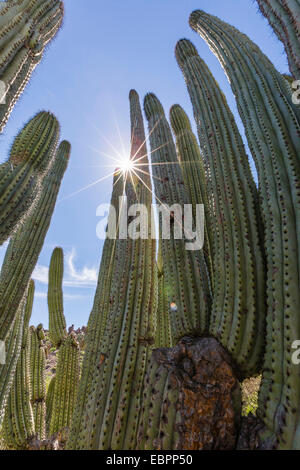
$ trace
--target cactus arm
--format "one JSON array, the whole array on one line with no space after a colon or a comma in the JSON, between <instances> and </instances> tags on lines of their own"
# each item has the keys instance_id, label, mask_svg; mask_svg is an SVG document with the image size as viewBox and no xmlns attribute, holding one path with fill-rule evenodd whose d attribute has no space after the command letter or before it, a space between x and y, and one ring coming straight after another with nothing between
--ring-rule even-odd
<instances>
[{"instance_id":1,"label":"cactus arm","mask_svg":"<svg viewBox=\"0 0 300 470\"><path fill-rule=\"evenodd\" d=\"M17 311L25 289L33 271L44 242L50 223L62 179L68 163L70 152L70 144L67 142L62 142L58 150L52 167L43 182L39 200L26 221L10 241L2 267L0 278L0 339L5 338L8 333L13 320Z\"/></svg>"},{"instance_id":2,"label":"cactus arm","mask_svg":"<svg viewBox=\"0 0 300 470\"><path fill-rule=\"evenodd\" d=\"M54 394L55 384L56 379L54 374L51 380L48 387L46 398L46 430L47 436L49 435L50 425L52 415Z\"/></svg>"},{"instance_id":3,"label":"cactus arm","mask_svg":"<svg viewBox=\"0 0 300 470\"><path fill-rule=\"evenodd\" d=\"M258 414L273 437L273 442L281 448L299 448L298 415L291 411L300 407L300 377L292 363L292 343L300 337L300 321L297 312L300 301L299 277L300 227L299 217L300 205L299 183L300 175L299 111L292 101L291 93L287 82L255 44L246 36L217 18L196 10L191 16L190 24L208 43L221 62L230 80L231 85L245 129L248 142L256 164L259 178L261 206L265 225L265 241L268 270L267 289L267 341L262 384L260 392Z\"/></svg>"},{"instance_id":4,"label":"cactus arm","mask_svg":"<svg viewBox=\"0 0 300 470\"><path fill-rule=\"evenodd\" d=\"M24 296L20 303L13 325L5 343L6 343L6 362L4 365L0 365L0 427L3 421L7 402L14 377L17 364L21 349L23 330L26 296Z\"/></svg>"},{"instance_id":5,"label":"cactus arm","mask_svg":"<svg viewBox=\"0 0 300 470\"><path fill-rule=\"evenodd\" d=\"M59 135L59 126L55 117L49 113L43 112L34 117L24 128L16 138L11 150L8 164L4 164L7 172L1 174L0 189L0 220L1 224L0 241L2 243L8 238L22 221L28 214L38 195L43 177L53 159Z\"/></svg>"},{"instance_id":6,"label":"cactus arm","mask_svg":"<svg viewBox=\"0 0 300 470\"><path fill-rule=\"evenodd\" d=\"M45 370L46 363L45 348L42 341L43 335L40 333L43 333L42 325L38 325L38 328L30 327L30 367L31 403L33 412L35 429L35 436L40 440L44 440L46 437L46 393Z\"/></svg>"},{"instance_id":7,"label":"cactus arm","mask_svg":"<svg viewBox=\"0 0 300 470\"><path fill-rule=\"evenodd\" d=\"M300 76L300 6L298 0L257 0L261 12L268 20L279 40L283 42L288 59L290 71L296 81Z\"/></svg>"},{"instance_id":8,"label":"cactus arm","mask_svg":"<svg viewBox=\"0 0 300 470\"><path fill-rule=\"evenodd\" d=\"M63 276L63 252L61 248L55 248L52 255L50 265L49 272L48 295L49 321L49 334L51 341L57 349L67 335L66 327L66 323L63 311L63 292L62 288Z\"/></svg>"},{"instance_id":9,"label":"cactus arm","mask_svg":"<svg viewBox=\"0 0 300 470\"><path fill-rule=\"evenodd\" d=\"M204 258L203 252L196 252L186 251L185 240L175 240L172 235L171 240L162 240L162 251L169 306L174 303L177 311L170 311L170 317L173 340L178 339L187 334L204 333L208 327L207 323L210 303L210 287L207 268ZM167 204L171 206L176 203L182 207L189 202L184 186L182 173L178 164L175 146L173 142L172 135L161 104L153 94L148 94L145 98L144 105L146 116L148 120L151 150L151 157L153 169L155 191L159 204Z\"/></svg>"},{"instance_id":10,"label":"cactus arm","mask_svg":"<svg viewBox=\"0 0 300 470\"><path fill-rule=\"evenodd\" d=\"M34 284L32 280L29 284L24 316L23 332L22 339L21 350L16 369L14 380L10 392L6 408L3 425L4 435L4 439L8 447L19 449L26 449L29 441L34 436L34 421L32 408L30 400L31 393L30 378L30 346L29 323L32 310L34 291Z\"/></svg>"},{"instance_id":11,"label":"cactus arm","mask_svg":"<svg viewBox=\"0 0 300 470\"><path fill-rule=\"evenodd\" d=\"M45 47L53 38L61 26L64 12L63 3L57 0L50 1L44 0L37 2L22 2L18 4L8 3L7 6L1 9L0 22L0 79L6 84L6 98L5 103L0 105L0 131L2 131L15 104L28 82L35 67L42 57ZM19 76L20 66L20 54L27 61L28 67L23 72L23 79ZM15 86L15 82L19 82L19 87Z\"/></svg>"},{"instance_id":12,"label":"cactus arm","mask_svg":"<svg viewBox=\"0 0 300 470\"><path fill-rule=\"evenodd\" d=\"M194 218L197 204L203 204L205 207L205 241L204 250L206 263L209 270L211 284L213 281L212 253L213 243L211 239L211 226L209 206L206 187L207 186L202 158L196 138L193 133L189 119L183 109L178 105L173 105L170 111L170 120L173 131L176 137L176 142L177 152L185 183L186 190L188 191L190 200L193 205L193 212Z\"/></svg>"}]
</instances>

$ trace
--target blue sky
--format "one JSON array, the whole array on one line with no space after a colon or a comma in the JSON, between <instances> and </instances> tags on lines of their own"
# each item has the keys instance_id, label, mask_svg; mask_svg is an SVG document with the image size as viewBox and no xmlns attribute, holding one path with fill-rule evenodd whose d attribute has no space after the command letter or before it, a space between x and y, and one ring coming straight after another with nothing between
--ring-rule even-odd
<instances>
[{"instance_id":1,"label":"blue sky","mask_svg":"<svg viewBox=\"0 0 300 470\"><path fill-rule=\"evenodd\" d=\"M191 107L183 78L175 60L174 51L176 41L184 37L191 39L210 68L226 95L239 123L235 102L226 78L218 62L203 40L189 28L188 17L193 10L199 8L218 16L250 36L262 49L282 73L289 72L282 45L276 38L265 19L257 11L256 1L248 0L65 0L65 18L63 28L48 49L42 63L38 66L30 83L16 107L0 139L1 162L5 160L13 138L25 122L39 110L51 110L61 123L61 138L69 140L73 146L69 167L65 175L53 219L34 276L36 283L36 293L32 318L33 325L42 322L46 328L48 323L47 298L47 269L54 246L62 246L65 256L64 305L68 325L80 326L87 323L93 301L103 243L96 236L96 226L100 219L96 217L96 209L100 203L109 203L112 185L112 177L83 191L73 194L110 173L112 169L107 167L113 163L104 154L116 156L111 146L122 152L123 145L128 152L130 137L128 95L131 88L136 88L142 100L147 91L153 91L162 102L167 113L172 104L180 103L192 118ZM0 249L0 263L3 258L5 247Z\"/></svg>"}]
</instances>

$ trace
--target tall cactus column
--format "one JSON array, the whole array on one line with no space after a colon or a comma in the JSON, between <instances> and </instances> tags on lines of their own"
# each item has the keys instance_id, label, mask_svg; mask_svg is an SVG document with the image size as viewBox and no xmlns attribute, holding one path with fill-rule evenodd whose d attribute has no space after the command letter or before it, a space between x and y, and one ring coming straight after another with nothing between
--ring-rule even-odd
<instances>
[{"instance_id":1,"label":"tall cactus column","mask_svg":"<svg viewBox=\"0 0 300 470\"><path fill-rule=\"evenodd\" d=\"M279 40L283 42L287 55L291 73L296 80L300 80L300 3L296 0L257 0L261 12L268 20Z\"/></svg>"},{"instance_id":2,"label":"tall cactus column","mask_svg":"<svg viewBox=\"0 0 300 470\"><path fill-rule=\"evenodd\" d=\"M244 376L250 376L258 372L262 359L263 349L265 310L264 288L265 284L265 273L263 261L262 237L260 236L261 220L257 210L258 196L241 136L225 97L204 61L200 58L193 44L187 40L180 40L176 47L176 58L185 78L192 103L201 146L205 163L210 195L209 207L211 224L211 237L213 241L213 252L214 292L209 331L232 355ZM187 159L194 157L189 152Z\"/></svg>"},{"instance_id":3,"label":"tall cactus column","mask_svg":"<svg viewBox=\"0 0 300 470\"><path fill-rule=\"evenodd\" d=\"M269 60L249 38L221 20L202 11L194 11L190 18L190 24L207 42L220 61L228 76L245 129L248 142L258 170L260 194L260 203L265 225L265 242L267 262L267 301L268 305L267 320L266 350L263 369L263 378L259 396L258 414L266 426L266 433L262 435L263 445L291 449L300 447L300 424L298 411L300 407L300 368L292 362L293 351L292 346L294 341L299 340L300 332L299 306L300 302L300 255L300 158L300 111L293 103L290 90L286 81Z\"/></svg>"},{"instance_id":4,"label":"tall cactus column","mask_svg":"<svg viewBox=\"0 0 300 470\"><path fill-rule=\"evenodd\" d=\"M47 233L55 206L62 179L68 164L70 153L70 144L64 140L60 145L54 159L54 161L43 181L37 202L26 221L11 239L5 255L1 271L0 280L0 339L5 339L9 331L37 261Z\"/></svg>"},{"instance_id":5,"label":"tall cactus column","mask_svg":"<svg viewBox=\"0 0 300 470\"><path fill-rule=\"evenodd\" d=\"M45 337L42 324L41 324L36 327L30 327L30 373L31 395L31 403L33 412L35 429L35 436L39 441L43 441L46 437L46 382L45 380L46 364L45 348L43 342Z\"/></svg>"},{"instance_id":6,"label":"tall cactus column","mask_svg":"<svg viewBox=\"0 0 300 470\"><path fill-rule=\"evenodd\" d=\"M172 335L174 342L188 334L204 334L208 328L208 320L211 298L210 281L203 251L189 251L186 246L187 238L184 233L182 239L176 239L175 232L175 226L183 231L183 216L178 215L172 206L177 203L183 212L184 205L190 203L184 184L183 176L179 164L170 128L165 116L163 108L156 96L151 93L145 96L144 107L149 126L152 169L154 178L155 192L157 203L165 209L163 216L171 218L172 231L170 239L162 238L163 221L159 225L160 232L165 284L169 304Z\"/></svg>"},{"instance_id":7,"label":"tall cactus column","mask_svg":"<svg viewBox=\"0 0 300 470\"><path fill-rule=\"evenodd\" d=\"M0 131L2 131L16 102L20 96L28 82L35 68L42 58L44 50L46 46L56 34L62 23L64 11L62 2L58 0L28 0L19 2L7 2L0 11L0 80L4 83L5 89L4 101L0 105Z\"/></svg>"},{"instance_id":8,"label":"tall cactus column","mask_svg":"<svg viewBox=\"0 0 300 470\"><path fill-rule=\"evenodd\" d=\"M32 311L34 292L34 284L31 280L28 290L23 329L23 333L21 351L17 365L13 384L10 393L6 409L3 425L3 433L6 446L13 449L28 449L29 444L35 433L34 418L31 403L30 362L30 344L29 323Z\"/></svg>"},{"instance_id":9,"label":"tall cactus column","mask_svg":"<svg viewBox=\"0 0 300 470\"><path fill-rule=\"evenodd\" d=\"M155 244L151 237L151 205L150 178L147 167L147 152L141 111L138 96L135 91L131 91L130 98L132 140L131 157L133 164L137 163L137 170L120 176L124 182L117 189L122 197L124 187L129 209L137 201L147 207L149 224L145 239L117 238L114 242L115 247L113 251L111 281L109 291L109 302L105 309L96 313L102 316L104 321L104 329L98 344L92 343L90 338L94 336L96 317L92 314L93 323L89 322L87 336L86 353L93 366L90 377L91 383L87 382L84 375L83 387L79 389L77 408L74 417L74 423L68 446L72 449L135 449L136 445L138 418L140 413L142 385L149 351L154 340L153 321L153 298L152 283L155 266ZM119 209L119 216L128 218L124 204ZM89 350L98 351L97 362L90 355ZM108 245L104 245L103 259L106 259ZM138 170L138 162L143 165L140 177ZM82 407L82 398L85 397L85 403ZM99 302L95 297L95 306ZM132 220L128 217L129 226ZM100 276L104 274L101 268ZM102 280L99 276L99 285Z\"/></svg>"},{"instance_id":10,"label":"tall cactus column","mask_svg":"<svg viewBox=\"0 0 300 470\"><path fill-rule=\"evenodd\" d=\"M49 426L49 435L52 436L59 433L59 438L62 444L66 441L68 434L76 401L80 372L80 349L74 331L67 335L65 318L63 311L63 295L62 291L63 273L63 252L61 248L55 248L52 254L49 271L48 299L49 315L49 336L55 347L59 348L58 353L57 363L51 410L51 416Z\"/></svg>"}]
</instances>

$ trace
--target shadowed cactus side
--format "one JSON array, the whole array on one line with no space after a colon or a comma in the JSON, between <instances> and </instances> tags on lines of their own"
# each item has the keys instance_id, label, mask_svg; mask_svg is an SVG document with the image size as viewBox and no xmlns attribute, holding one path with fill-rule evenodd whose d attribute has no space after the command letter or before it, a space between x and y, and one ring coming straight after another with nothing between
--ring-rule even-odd
<instances>
[{"instance_id":1,"label":"shadowed cactus side","mask_svg":"<svg viewBox=\"0 0 300 470\"><path fill-rule=\"evenodd\" d=\"M0 104L3 98L5 102L0 105L0 131L2 131L16 102L19 98L27 84L35 68L42 58L46 46L56 34L62 23L64 11L63 2L56 0L41 0L37 1L31 0L18 2L7 2L0 10L0 79L3 83L5 87L5 92L3 97L0 93Z\"/></svg>"}]
</instances>

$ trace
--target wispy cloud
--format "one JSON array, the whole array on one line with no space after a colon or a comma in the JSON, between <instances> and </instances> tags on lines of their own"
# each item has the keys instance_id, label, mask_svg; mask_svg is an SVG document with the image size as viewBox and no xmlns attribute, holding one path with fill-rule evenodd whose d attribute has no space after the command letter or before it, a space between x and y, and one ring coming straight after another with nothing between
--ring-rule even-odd
<instances>
[{"instance_id":1,"label":"wispy cloud","mask_svg":"<svg viewBox=\"0 0 300 470\"><path fill-rule=\"evenodd\" d=\"M95 288L97 281L97 269L94 267L90 268L85 265L81 270L77 270L75 266L74 261L76 257L76 250L73 248L71 252L66 253L65 262L65 273L63 283L64 287L79 288ZM48 284L48 276L49 268L45 266L41 265L37 265L32 275L32 277L34 280L43 284ZM64 296L67 298L67 295Z\"/></svg>"},{"instance_id":2,"label":"wispy cloud","mask_svg":"<svg viewBox=\"0 0 300 470\"><path fill-rule=\"evenodd\" d=\"M65 294L64 292L64 300L80 300L88 298L88 296L81 295ZM47 293L43 292L35 292L35 298L46 299L47 299Z\"/></svg>"}]
</instances>

